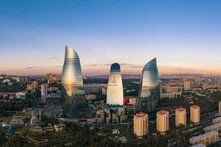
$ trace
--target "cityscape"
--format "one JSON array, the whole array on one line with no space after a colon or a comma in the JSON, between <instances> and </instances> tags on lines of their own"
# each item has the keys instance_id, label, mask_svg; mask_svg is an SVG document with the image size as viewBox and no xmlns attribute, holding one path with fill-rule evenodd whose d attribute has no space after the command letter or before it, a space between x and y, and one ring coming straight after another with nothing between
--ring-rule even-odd
<instances>
[{"instance_id":1,"label":"cityscape","mask_svg":"<svg viewBox=\"0 0 221 147\"><path fill-rule=\"evenodd\" d=\"M220 1L204 1L182 0L178 1L126 0L119 1L115 0L99 1L100 0L47 1L23 0L19 1L11 0L1 0L0 5L0 20L2 19L0 26L0 56L1 60L0 67L0 147L119 147L221 147L221 61L219 57L221 44L219 44L221 18Z\"/></svg>"}]
</instances>

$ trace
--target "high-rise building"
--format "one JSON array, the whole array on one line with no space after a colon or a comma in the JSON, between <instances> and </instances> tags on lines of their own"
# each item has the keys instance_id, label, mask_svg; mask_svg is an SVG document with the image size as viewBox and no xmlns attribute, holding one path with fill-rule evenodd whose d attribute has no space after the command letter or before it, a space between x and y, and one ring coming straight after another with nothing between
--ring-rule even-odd
<instances>
[{"instance_id":1,"label":"high-rise building","mask_svg":"<svg viewBox=\"0 0 221 147\"><path fill-rule=\"evenodd\" d=\"M83 81L82 73L81 68L80 60L78 55L75 51L75 50L66 46L65 49L65 58L62 73L62 83L64 87L66 90L67 95L70 96L79 95L84 94Z\"/></svg>"},{"instance_id":2,"label":"high-rise building","mask_svg":"<svg viewBox=\"0 0 221 147\"><path fill-rule=\"evenodd\" d=\"M180 125L184 125L185 128L186 126L186 121L187 123L186 116L186 109L182 108L177 108L175 112L175 118L176 116L175 123L178 128Z\"/></svg>"},{"instance_id":3,"label":"high-rise building","mask_svg":"<svg viewBox=\"0 0 221 147\"><path fill-rule=\"evenodd\" d=\"M194 105L190 107L190 121L194 124L199 124L200 122L200 107L196 105Z\"/></svg>"},{"instance_id":4,"label":"high-rise building","mask_svg":"<svg viewBox=\"0 0 221 147\"><path fill-rule=\"evenodd\" d=\"M157 66L157 62L156 58L154 58L144 66L141 77L140 84L139 96L138 109L139 111L148 112L155 110L158 100L160 97L160 92L159 79L159 75Z\"/></svg>"},{"instance_id":5,"label":"high-rise building","mask_svg":"<svg viewBox=\"0 0 221 147\"><path fill-rule=\"evenodd\" d=\"M184 90L187 91L191 90L192 88L192 80L190 79L188 79L184 81Z\"/></svg>"},{"instance_id":6,"label":"high-rise building","mask_svg":"<svg viewBox=\"0 0 221 147\"><path fill-rule=\"evenodd\" d=\"M41 97L43 101L45 101L47 96L47 84L41 84Z\"/></svg>"},{"instance_id":7,"label":"high-rise building","mask_svg":"<svg viewBox=\"0 0 221 147\"><path fill-rule=\"evenodd\" d=\"M117 63L113 63L111 66L109 78L107 90L107 104L114 105L123 105L123 87L121 73L120 69L120 65Z\"/></svg>"},{"instance_id":8,"label":"high-rise building","mask_svg":"<svg viewBox=\"0 0 221 147\"><path fill-rule=\"evenodd\" d=\"M221 101L219 101L219 113L221 116Z\"/></svg>"},{"instance_id":9,"label":"high-rise building","mask_svg":"<svg viewBox=\"0 0 221 147\"><path fill-rule=\"evenodd\" d=\"M169 128L169 112L164 110L160 110L162 111L157 112L157 121L156 123L157 127L156 127L158 132L162 133L160 134L165 134L167 130L168 132Z\"/></svg>"},{"instance_id":10,"label":"high-rise building","mask_svg":"<svg viewBox=\"0 0 221 147\"><path fill-rule=\"evenodd\" d=\"M148 114L141 112L135 115L134 116L134 134L138 137L142 137L148 134L148 127L149 125Z\"/></svg>"}]
</instances>

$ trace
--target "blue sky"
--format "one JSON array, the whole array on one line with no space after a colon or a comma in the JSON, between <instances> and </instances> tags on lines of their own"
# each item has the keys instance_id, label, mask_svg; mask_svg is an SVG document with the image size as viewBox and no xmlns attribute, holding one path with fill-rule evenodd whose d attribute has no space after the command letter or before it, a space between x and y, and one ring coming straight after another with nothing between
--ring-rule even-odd
<instances>
[{"instance_id":1,"label":"blue sky","mask_svg":"<svg viewBox=\"0 0 221 147\"><path fill-rule=\"evenodd\" d=\"M178 72L189 73L208 73L221 74L221 58L219 57L221 53L221 8L220 10L221 2L217 0L120 0L0 0L0 57L1 61L0 66L0 73L29 74L35 74L51 72L55 72L60 73L63 62L65 45L75 48L80 57L84 73L87 74L96 74L108 72L109 68L106 64L117 62L121 63L125 73L139 73L143 65L153 58L157 57L161 73L174 73Z\"/></svg>"}]
</instances>

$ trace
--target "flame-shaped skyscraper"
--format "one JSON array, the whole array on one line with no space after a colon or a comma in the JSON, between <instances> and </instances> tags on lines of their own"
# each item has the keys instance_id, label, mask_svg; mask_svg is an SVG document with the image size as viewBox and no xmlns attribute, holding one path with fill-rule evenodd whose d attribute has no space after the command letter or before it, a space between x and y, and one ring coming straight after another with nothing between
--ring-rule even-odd
<instances>
[{"instance_id":1,"label":"flame-shaped skyscraper","mask_svg":"<svg viewBox=\"0 0 221 147\"><path fill-rule=\"evenodd\" d=\"M159 75L157 66L157 62L156 58L154 58L145 65L143 69L140 81L139 97L138 108L139 111L149 112L153 111L156 107L158 100L160 97L160 92L159 79Z\"/></svg>"},{"instance_id":2,"label":"flame-shaped skyscraper","mask_svg":"<svg viewBox=\"0 0 221 147\"><path fill-rule=\"evenodd\" d=\"M85 94L84 93L83 80L81 68L80 60L78 55L75 50L66 46L65 49L65 58L62 73L62 83L65 89L68 96L72 96Z\"/></svg>"},{"instance_id":3,"label":"flame-shaped skyscraper","mask_svg":"<svg viewBox=\"0 0 221 147\"><path fill-rule=\"evenodd\" d=\"M123 105L123 87L121 73L120 69L120 65L117 63L113 63L111 66L109 78L107 90L107 104L114 105Z\"/></svg>"}]
</instances>

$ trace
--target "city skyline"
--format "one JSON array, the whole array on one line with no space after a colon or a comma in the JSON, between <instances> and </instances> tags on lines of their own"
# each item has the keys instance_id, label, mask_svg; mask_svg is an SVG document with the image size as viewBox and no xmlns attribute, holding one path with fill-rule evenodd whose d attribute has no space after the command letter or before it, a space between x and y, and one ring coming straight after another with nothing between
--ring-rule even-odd
<instances>
[{"instance_id":1,"label":"city skyline","mask_svg":"<svg viewBox=\"0 0 221 147\"><path fill-rule=\"evenodd\" d=\"M121 146L176 147L204 147L208 146L221 147L221 60L219 56L221 52L221 16L221 0L101 0L0 0L0 119L0 146L29 146L33 147L46 146L88 146L92 147L107 146L117 147Z\"/></svg>"},{"instance_id":2,"label":"city skyline","mask_svg":"<svg viewBox=\"0 0 221 147\"><path fill-rule=\"evenodd\" d=\"M66 45L73 47L81 57L82 67L82 71L84 75L93 75L108 74L110 63L117 62L121 64L123 74L140 74L145 63L156 56L158 60L160 74L217 74L221 75L221 60L217 55L221 53L219 41L221 35L219 27L221 23L219 5L220 1L182 1L146 1L142 0L138 1L131 0L130 3L127 1L79 1L53 1L53 4L49 1L10 1L1 1L0 14L1 22L0 26L1 30L0 37L1 62L0 67L0 74L7 74L32 75L44 74L51 72L61 74L64 53L62 48Z\"/></svg>"}]
</instances>

